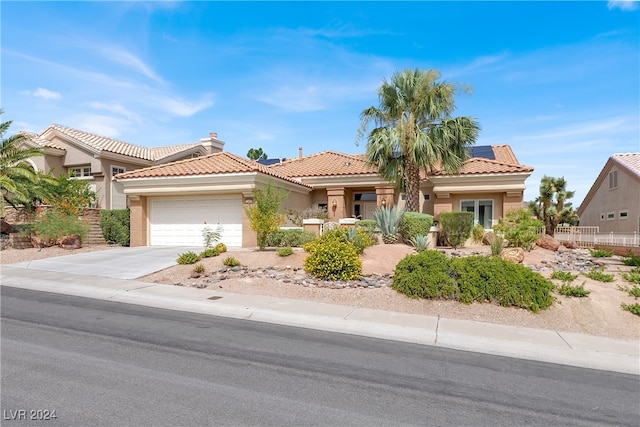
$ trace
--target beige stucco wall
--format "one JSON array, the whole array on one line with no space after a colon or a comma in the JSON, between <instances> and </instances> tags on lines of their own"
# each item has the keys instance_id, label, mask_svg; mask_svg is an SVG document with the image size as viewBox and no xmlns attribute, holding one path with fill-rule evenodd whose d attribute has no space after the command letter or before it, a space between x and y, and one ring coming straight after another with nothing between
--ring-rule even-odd
<instances>
[{"instance_id":1,"label":"beige stucco wall","mask_svg":"<svg viewBox=\"0 0 640 427\"><path fill-rule=\"evenodd\" d=\"M144 196L130 198L130 247L143 246L148 246L148 198Z\"/></svg>"},{"instance_id":2,"label":"beige stucco wall","mask_svg":"<svg viewBox=\"0 0 640 427\"><path fill-rule=\"evenodd\" d=\"M580 226L598 226L600 232L623 232L627 233L640 232L640 179L628 173L626 169L619 168L614 164L605 171L604 179L597 189L594 195L580 216ZM609 189L609 173L615 170L617 171L618 187L614 189ZM620 211L627 211L627 218L620 218ZM615 219L611 220L607 218L609 213L615 214ZM605 219L600 219L603 214Z\"/></svg>"}]
</instances>

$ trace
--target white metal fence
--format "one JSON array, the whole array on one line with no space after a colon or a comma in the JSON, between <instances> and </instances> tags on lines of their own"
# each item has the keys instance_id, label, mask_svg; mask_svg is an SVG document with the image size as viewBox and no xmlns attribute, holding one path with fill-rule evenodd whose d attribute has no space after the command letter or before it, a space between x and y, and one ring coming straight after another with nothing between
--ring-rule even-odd
<instances>
[{"instance_id":1,"label":"white metal fence","mask_svg":"<svg viewBox=\"0 0 640 427\"><path fill-rule=\"evenodd\" d=\"M640 236L637 232L629 233L600 233L598 226L558 226L555 231L555 239L561 242L567 241L574 242L580 246L585 247L592 247L597 244L621 246L640 246Z\"/></svg>"}]
</instances>

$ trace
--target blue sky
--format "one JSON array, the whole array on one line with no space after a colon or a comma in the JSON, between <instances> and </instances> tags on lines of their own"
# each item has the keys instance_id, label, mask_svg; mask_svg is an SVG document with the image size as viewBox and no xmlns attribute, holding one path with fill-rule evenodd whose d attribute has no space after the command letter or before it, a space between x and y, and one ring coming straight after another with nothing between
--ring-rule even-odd
<instances>
[{"instance_id":1,"label":"blue sky","mask_svg":"<svg viewBox=\"0 0 640 427\"><path fill-rule=\"evenodd\" d=\"M5 111L1 121L13 120L12 132L26 130L40 132L53 122L148 147L193 142L215 131L226 144L225 150L244 156L250 148L262 148L271 157L296 157L300 145L306 155L327 149L353 153L364 152L366 141L355 145L362 109L379 103L376 91L383 79L404 68L439 69L443 80L471 84L474 93L458 95L456 115L474 116L483 127L477 145L510 144L521 162L536 169L527 181L526 200L535 198L542 175L564 176L576 194L572 202L579 206L610 154L640 151L640 11L637 2L270 2L1 2L1 106Z\"/></svg>"}]
</instances>

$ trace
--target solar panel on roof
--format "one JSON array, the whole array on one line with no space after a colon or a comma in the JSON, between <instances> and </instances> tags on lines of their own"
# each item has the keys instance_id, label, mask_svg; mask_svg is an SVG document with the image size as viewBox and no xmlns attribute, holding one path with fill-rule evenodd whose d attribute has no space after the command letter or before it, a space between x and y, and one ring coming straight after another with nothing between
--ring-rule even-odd
<instances>
[{"instance_id":1,"label":"solar panel on roof","mask_svg":"<svg viewBox=\"0 0 640 427\"><path fill-rule=\"evenodd\" d=\"M495 155L491 146L473 146L475 147L471 147L470 157L474 158L483 158L493 160L495 160Z\"/></svg>"}]
</instances>

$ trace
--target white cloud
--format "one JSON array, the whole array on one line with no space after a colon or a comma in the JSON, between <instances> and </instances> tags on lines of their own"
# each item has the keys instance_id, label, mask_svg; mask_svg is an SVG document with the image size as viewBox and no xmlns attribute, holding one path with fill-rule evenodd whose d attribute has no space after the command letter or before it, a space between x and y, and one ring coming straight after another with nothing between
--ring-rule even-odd
<instances>
[{"instance_id":1,"label":"white cloud","mask_svg":"<svg viewBox=\"0 0 640 427\"><path fill-rule=\"evenodd\" d=\"M130 122L109 116L96 114L83 114L70 121L72 121L71 126L106 137L117 138L130 126Z\"/></svg>"},{"instance_id":2,"label":"white cloud","mask_svg":"<svg viewBox=\"0 0 640 427\"><path fill-rule=\"evenodd\" d=\"M33 91L20 91L21 94L35 97L40 98L47 100L57 100L62 98L62 95L58 92L53 91L43 88L39 87Z\"/></svg>"},{"instance_id":3,"label":"white cloud","mask_svg":"<svg viewBox=\"0 0 640 427\"><path fill-rule=\"evenodd\" d=\"M177 42L178 40L176 38L165 32L162 37L166 40L173 42Z\"/></svg>"},{"instance_id":4,"label":"white cloud","mask_svg":"<svg viewBox=\"0 0 640 427\"><path fill-rule=\"evenodd\" d=\"M153 97L152 102L158 107L172 114L179 116L191 116L201 111L214 105L214 103L211 95L207 95L200 101L196 102L184 101L184 100L163 95L158 97Z\"/></svg>"},{"instance_id":5,"label":"white cloud","mask_svg":"<svg viewBox=\"0 0 640 427\"><path fill-rule=\"evenodd\" d=\"M296 88L288 86L284 86L277 89L271 94L257 98L262 102L279 107L286 111L301 112L306 112L322 110L325 108L325 104L321 98L323 93L315 86L311 85L304 87Z\"/></svg>"},{"instance_id":6,"label":"white cloud","mask_svg":"<svg viewBox=\"0 0 640 427\"><path fill-rule=\"evenodd\" d=\"M638 0L611 0L608 2L608 6L609 10L617 8L625 11L633 11L638 9Z\"/></svg>"},{"instance_id":7,"label":"white cloud","mask_svg":"<svg viewBox=\"0 0 640 427\"><path fill-rule=\"evenodd\" d=\"M130 68L155 81L164 84L164 80L139 58L132 54L132 53L118 47L106 47L101 49L104 54L110 59L116 62L118 62Z\"/></svg>"},{"instance_id":8,"label":"white cloud","mask_svg":"<svg viewBox=\"0 0 640 427\"><path fill-rule=\"evenodd\" d=\"M103 110L118 114L123 116L137 123L142 123L140 116L127 108L120 104L114 103L108 103L93 101L82 104L84 105L97 110Z\"/></svg>"},{"instance_id":9,"label":"white cloud","mask_svg":"<svg viewBox=\"0 0 640 427\"><path fill-rule=\"evenodd\" d=\"M494 71L499 64L504 62L509 57L508 53L504 52L496 55L487 55L478 57L469 63L460 67L450 69L445 73L447 77L453 77L457 76L490 71Z\"/></svg>"}]
</instances>

